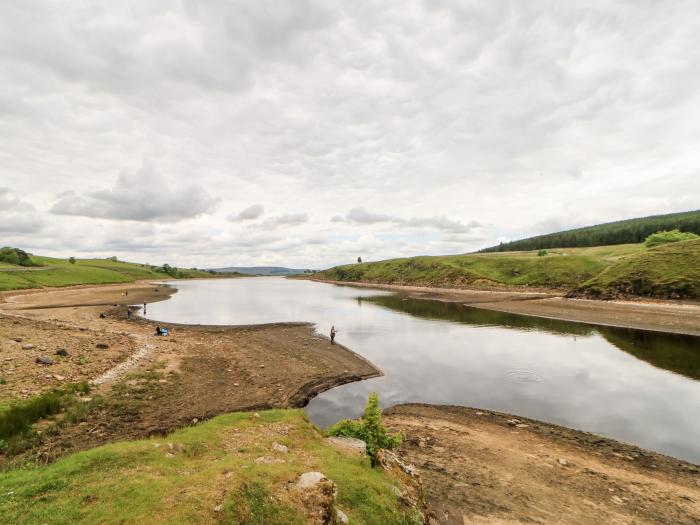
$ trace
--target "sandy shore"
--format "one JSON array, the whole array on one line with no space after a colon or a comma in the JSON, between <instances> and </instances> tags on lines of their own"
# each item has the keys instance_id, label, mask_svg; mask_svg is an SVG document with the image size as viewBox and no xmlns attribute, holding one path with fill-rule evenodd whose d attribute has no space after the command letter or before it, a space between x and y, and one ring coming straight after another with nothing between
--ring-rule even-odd
<instances>
[{"instance_id":1,"label":"sandy shore","mask_svg":"<svg viewBox=\"0 0 700 525\"><path fill-rule=\"evenodd\" d=\"M489 411L461 407L418 405L401 405L385 411L385 421L389 428L405 433L400 455L420 469L428 499L442 525L526 523L578 525L649 524L690 525L700 523L700 467L685 462L591 434L541 422Z\"/></svg>"},{"instance_id":2,"label":"sandy shore","mask_svg":"<svg viewBox=\"0 0 700 525\"><path fill-rule=\"evenodd\" d=\"M366 360L341 345L331 345L327 338L316 333L311 324L291 323L248 326L192 326L167 324L173 330L170 337L155 337L155 323L134 316L128 321L124 305L165 299L173 292L172 288L144 283L128 285L58 289L3 294L0 310L0 375L7 383L0 385L0 404L32 396L69 382L88 381L96 383L94 394L104 396L105 400L87 422L63 428L59 434L41 439L30 453L37 457L56 457L67 452L92 447L112 440L162 434L195 421L226 412L277 407L296 407L305 405L309 398L337 385L379 375L380 371ZM39 357L54 361L51 365L36 364ZM59 348L66 349L67 356L55 355Z\"/></svg>"},{"instance_id":3,"label":"sandy shore","mask_svg":"<svg viewBox=\"0 0 700 525\"><path fill-rule=\"evenodd\" d=\"M397 285L319 281L346 286L353 286L393 291L408 297L457 302L473 307L510 313L593 324L700 336L700 303L694 302L652 300L607 301L565 298L563 292L540 290L535 291L523 290L488 290L448 289Z\"/></svg>"}]
</instances>

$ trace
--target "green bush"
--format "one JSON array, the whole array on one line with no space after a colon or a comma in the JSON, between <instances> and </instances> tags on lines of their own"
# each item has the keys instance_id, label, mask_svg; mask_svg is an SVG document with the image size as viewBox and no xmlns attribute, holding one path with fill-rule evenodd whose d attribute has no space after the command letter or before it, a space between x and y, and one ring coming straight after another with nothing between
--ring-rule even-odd
<instances>
[{"instance_id":1,"label":"green bush","mask_svg":"<svg viewBox=\"0 0 700 525\"><path fill-rule=\"evenodd\" d=\"M537 255L541 257L546 256L548 253L548 251L544 249L542 249L538 251Z\"/></svg>"},{"instance_id":2,"label":"green bush","mask_svg":"<svg viewBox=\"0 0 700 525\"><path fill-rule=\"evenodd\" d=\"M58 413L65 410L73 405L75 401L73 396L77 393L83 394L89 392L89 386L86 382L67 386L63 389L56 389L13 405L6 411L0 415L0 439L8 439L25 434L35 422L41 419Z\"/></svg>"},{"instance_id":3,"label":"green bush","mask_svg":"<svg viewBox=\"0 0 700 525\"><path fill-rule=\"evenodd\" d=\"M661 231L651 234L646 238L644 243L647 248L651 248L660 245L668 243L691 240L700 238L700 236L690 232L682 232L676 229L668 231Z\"/></svg>"},{"instance_id":4,"label":"green bush","mask_svg":"<svg viewBox=\"0 0 700 525\"><path fill-rule=\"evenodd\" d=\"M8 247L0 248L0 261L5 262L11 264L25 266L33 266L34 264L30 256L26 252L22 250L17 248Z\"/></svg>"},{"instance_id":5,"label":"green bush","mask_svg":"<svg viewBox=\"0 0 700 525\"><path fill-rule=\"evenodd\" d=\"M367 452L373 466L377 465L377 453L379 449L392 449L399 445L401 441L401 434L396 434L389 436L381 420L381 409L379 403L379 399L377 393L370 393L362 418L358 420L342 420L327 429L326 435L330 436L351 437L363 440L366 444Z\"/></svg>"}]
</instances>

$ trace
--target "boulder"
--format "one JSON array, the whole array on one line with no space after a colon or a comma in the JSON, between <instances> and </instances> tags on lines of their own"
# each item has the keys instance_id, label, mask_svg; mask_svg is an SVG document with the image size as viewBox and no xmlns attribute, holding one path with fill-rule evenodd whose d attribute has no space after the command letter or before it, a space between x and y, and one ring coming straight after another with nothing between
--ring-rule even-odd
<instances>
[{"instance_id":1,"label":"boulder","mask_svg":"<svg viewBox=\"0 0 700 525\"><path fill-rule=\"evenodd\" d=\"M356 438L348 437L339 437L334 436L326 438L327 443L337 448L358 453L359 454L366 454L366 443L362 440Z\"/></svg>"},{"instance_id":2,"label":"boulder","mask_svg":"<svg viewBox=\"0 0 700 525\"><path fill-rule=\"evenodd\" d=\"M69 355L67 351L63 348L59 348L55 353L55 355L66 357Z\"/></svg>"},{"instance_id":3,"label":"boulder","mask_svg":"<svg viewBox=\"0 0 700 525\"><path fill-rule=\"evenodd\" d=\"M337 523L339 524L346 525L350 522L347 516L344 512L339 509L336 509Z\"/></svg>"},{"instance_id":4,"label":"boulder","mask_svg":"<svg viewBox=\"0 0 700 525\"><path fill-rule=\"evenodd\" d=\"M289 452L288 447L282 444L277 443L273 443L271 447L271 449L275 452L286 454Z\"/></svg>"},{"instance_id":5,"label":"boulder","mask_svg":"<svg viewBox=\"0 0 700 525\"><path fill-rule=\"evenodd\" d=\"M46 357L37 357L35 361L37 364L46 365L53 365L54 361Z\"/></svg>"},{"instance_id":6,"label":"boulder","mask_svg":"<svg viewBox=\"0 0 700 525\"><path fill-rule=\"evenodd\" d=\"M306 523L321 525L336 523L337 516L335 505L336 489L335 484L320 472L312 471L300 475L293 488L297 496L303 505L306 516Z\"/></svg>"}]
</instances>

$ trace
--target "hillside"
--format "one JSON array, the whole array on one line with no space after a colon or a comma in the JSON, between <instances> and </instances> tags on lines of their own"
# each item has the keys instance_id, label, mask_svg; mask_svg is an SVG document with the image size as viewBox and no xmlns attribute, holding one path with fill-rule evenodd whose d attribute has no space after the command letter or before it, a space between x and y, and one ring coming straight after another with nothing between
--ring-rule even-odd
<instances>
[{"instance_id":1,"label":"hillside","mask_svg":"<svg viewBox=\"0 0 700 525\"><path fill-rule=\"evenodd\" d=\"M541 255L537 251L496 253L483 253L447 256L425 256L340 266L314 274L313 279L346 282L358 282L452 288L479 288L532 287L570 290L572 295L606 298L629 295L696 299L700 298L700 239L666 244L652 249L639 244L577 248L552 249Z\"/></svg>"},{"instance_id":2,"label":"hillside","mask_svg":"<svg viewBox=\"0 0 700 525\"><path fill-rule=\"evenodd\" d=\"M308 273L308 270L302 269L295 269L283 267L265 266L257 266L253 267L227 267L214 269L214 271L224 273L238 273L248 275L273 276L281 276L298 275Z\"/></svg>"},{"instance_id":3,"label":"hillside","mask_svg":"<svg viewBox=\"0 0 700 525\"><path fill-rule=\"evenodd\" d=\"M34 266L23 266L4 263L0 263L0 291L7 290L46 287L65 286L83 284L108 284L129 282L144 279L198 278L213 277L212 273L200 270L175 268L168 265L158 267L150 265L117 261L110 259L76 259L73 264L69 260L31 255Z\"/></svg>"},{"instance_id":4,"label":"hillside","mask_svg":"<svg viewBox=\"0 0 700 525\"><path fill-rule=\"evenodd\" d=\"M630 295L647 296L661 298L687 298L700 299L700 239L681 242L671 243L648 249L621 259L581 286L578 291L595 297L610 297Z\"/></svg>"},{"instance_id":5,"label":"hillside","mask_svg":"<svg viewBox=\"0 0 700 525\"><path fill-rule=\"evenodd\" d=\"M623 246L552 250L542 257L535 251L488 254L471 254L448 256L424 256L340 266L314 274L314 278L324 280L412 285L435 287L494 287L517 286L563 288L568 289L576 287L593 278L624 255L641 251L642 245L621 245Z\"/></svg>"},{"instance_id":6,"label":"hillside","mask_svg":"<svg viewBox=\"0 0 700 525\"><path fill-rule=\"evenodd\" d=\"M649 235L658 231L678 229L683 232L689 232L700 234L700 210L624 220L532 237L502 244L481 250L482 253L496 252L546 249L568 247L586 247L635 243L640 243Z\"/></svg>"}]
</instances>

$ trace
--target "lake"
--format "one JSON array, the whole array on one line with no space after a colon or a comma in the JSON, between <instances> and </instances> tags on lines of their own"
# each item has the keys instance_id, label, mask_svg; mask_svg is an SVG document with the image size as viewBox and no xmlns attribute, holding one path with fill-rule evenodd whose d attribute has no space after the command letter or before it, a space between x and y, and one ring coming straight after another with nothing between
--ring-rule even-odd
<instances>
[{"instance_id":1,"label":"lake","mask_svg":"<svg viewBox=\"0 0 700 525\"><path fill-rule=\"evenodd\" d=\"M462 405L506 412L593 432L700 464L700 338L627 329L604 327L482 310L455 303L414 299L383 291L280 278L241 278L237 279L182 281L168 283L179 290L170 300L148 305L148 318L165 322L226 325L297 321L314 322L319 332L327 336L332 324L338 329L337 341L372 361L384 372L385 376L337 387L314 398L305 409L315 423L323 427L342 418L360 416L368 394L376 390L384 407L409 402Z\"/></svg>"}]
</instances>

